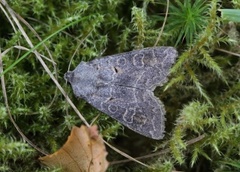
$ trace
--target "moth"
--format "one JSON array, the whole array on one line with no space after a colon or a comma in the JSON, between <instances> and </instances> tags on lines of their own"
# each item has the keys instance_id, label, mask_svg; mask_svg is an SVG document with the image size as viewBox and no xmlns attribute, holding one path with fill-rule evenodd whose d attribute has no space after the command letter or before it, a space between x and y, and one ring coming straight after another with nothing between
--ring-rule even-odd
<instances>
[{"instance_id":1,"label":"moth","mask_svg":"<svg viewBox=\"0 0 240 172\"><path fill-rule=\"evenodd\" d=\"M82 98L96 108L118 121L132 130L147 137L158 140L164 138L165 124L165 109L163 103L156 97L155 97L153 92L156 87L162 85L167 82L169 73L172 65L175 63L178 53L175 48L162 46L160 47L151 47L119 54L111 55L95 59L88 62L82 62L72 71L65 73L64 77L71 85L75 96Z\"/></svg>"}]
</instances>

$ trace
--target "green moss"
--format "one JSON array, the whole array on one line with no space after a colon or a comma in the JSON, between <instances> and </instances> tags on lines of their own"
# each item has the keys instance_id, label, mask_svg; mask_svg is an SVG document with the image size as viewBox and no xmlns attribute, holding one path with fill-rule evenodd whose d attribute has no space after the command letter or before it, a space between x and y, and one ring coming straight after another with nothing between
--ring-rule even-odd
<instances>
[{"instance_id":1,"label":"green moss","mask_svg":"<svg viewBox=\"0 0 240 172\"><path fill-rule=\"evenodd\" d=\"M239 45L239 26L234 23L225 23L218 15L219 3L223 3L221 8L236 8L240 5L236 0L231 4L224 1L199 1L183 0L170 3L167 22L158 45L178 46L179 58L173 68L169 82L159 91L155 92L163 101L167 110L166 135L162 141L156 141L145 138L127 129L106 115L98 111L85 102L74 97L70 86L66 85L62 75L69 69L73 69L82 61L88 61L103 55L108 55L154 45L156 41L163 22L167 6L166 1L156 0L133 1L121 0L48 1L36 0L25 1L13 0L9 2L10 7L33 27L41 40L25 25L20 22L34 46L42 43L36 50L42 55L49 59L43 58L46 64L53 74L68 93L70 97L87 121L91 122L98 116L95 122L106 140L131 155L138 156L150 154L154 150L158 151L162 150L166 153L143 160L154 169L144 167L135 163L120 164L111 166L108 171L225 171L239 171L239 153L240 129L239 124L240 116L240 58L224 52L226 50L238 53ZM37 58L32 52L23 57L26 52L22 47L30 49L19 28L15 31L2 10L0 18L3 24L0 29L0 44L2 52L10 48L9 52L2 57L4 70L9 69L4 75L9 106L12 115L21 130L33 143L46 152L52 153L61 147L66 140L73 125L81 126L82 122L67 102ZM1 91L0 118L0 171L52 171L41 165L37 158L43 155L29 146L21 137L9 119L4 102L3 94ZM123 159L120 155L109 149L108 161ZM193 140L202 136L200 140L192 143L188 140ZM21 58L23 59L15 65L11 66ZM49 38L44 42L40 41Z\"/></svg>"}]
</instances>

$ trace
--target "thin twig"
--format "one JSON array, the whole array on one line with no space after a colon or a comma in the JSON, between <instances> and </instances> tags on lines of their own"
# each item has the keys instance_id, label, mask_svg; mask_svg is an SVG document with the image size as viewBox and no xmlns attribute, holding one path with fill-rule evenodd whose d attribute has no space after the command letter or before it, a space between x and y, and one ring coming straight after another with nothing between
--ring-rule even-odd
<instances>
[{"instance_id":1,"label":"thin twig","mask_svg":"<svg viewBox=\"0 0 240 172\"><path fill-rule=\"evenodd\" d=\"M216 50L230 54L235 56L240 57L240 54L238 53L236 53L222 49L216 48Z\"/></svg>"},{"instance_id":2,"label":"thin twig","mask_svg":"<svg viewBox=\"0 0 240 172\"><path fill-rule=\"evenodd\" d=\"M4 75L1 76L1 81L3 96L7 112L11 121L18 132L26 142L30 145L35 149L45 155L47 155L49 154L45 152L39 148L28 139L23 133L14 120L12 116L8 102L8 100L6 90L5 84ZM3 67L2 58L1 49L0 52L0 73L4 72L3 71Z\"/></svg>"},{"instance_id":3,"label":"thin twig","mask_svg":"<svg viewBox=\"0 0 240 172\"><path fill-rule=\"evenodd\" d=\"M112 149L123 156L129 159L126 160L126 162L133 161L138 163L148 168L152 168L151 167L137 160L139 159L135 158L134 158L123 152L111 145L107 142L104 140L103 140L106 145L107 145ZM112 165L116 163L110 163ZM124 161L123 159L122 161ZM115 162L117 162L116 160Z\"/></svg>"},{"instance_id":4,"label":"thin twig","mask_svg":"<svg viewBox=\"0 0 240 172\"><path fill-rule=\"evenodd\" d=\"M163 30L165 26L167 19L167 17L169 9L169 0L167 0L167 4L165 16L163 24L160 31L157 39L154 45L154 46L158 46L157 45L161 38L161 36L163 32Z\"/></svg>"},{"instance_id":5,"label":"thin twig","mask_svg":"<svg viewBox=\"0 0 240 172\"><path fill-rule=\"evenodd\" d=\"M133 159L139 160L148 158L152 158L152 157L161 155L169 153L172 150L168 148L167 149L157 152L147 155L138 157L136 157ZM192 139L188 141L187 142L187 146L191 145L201 140L205 137L205 135L201 135L196 138ZM131 159L124 159L126 160L122 160L110 162L110 165L114 165L122 163L124 163L132 161Z\"/></svg>"}]
</instances>

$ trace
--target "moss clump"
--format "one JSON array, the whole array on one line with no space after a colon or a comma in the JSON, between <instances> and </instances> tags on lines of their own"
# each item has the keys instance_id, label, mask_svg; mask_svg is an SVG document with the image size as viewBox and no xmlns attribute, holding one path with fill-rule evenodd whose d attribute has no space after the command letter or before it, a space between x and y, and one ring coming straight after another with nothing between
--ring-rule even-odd
<instances>
[{"instance_id":1,"label":"moss clump","mask_svg":"<svg viewBox=\"0 0 240 172\"><path fill-rule=\"evenodd\" d=\"M54 152L64 143L73 125L79 125L83 123L69 105L35 55L31 53L16 65L11 66L27 52L24 48L30 49L28 41L22 34L24 29L33 45L37 45L42 40L67 25L76 22L66 29L53 36L37 48L51 72L68 93L70 97L87 120L90 121L100 114L96 121L104 137L111 143L116 145L129 154L135 156L150 154L152 150L165 150L164 154L160 154L144 160L157 171L170 171L174 170L183 171L239 171L238 154L240 138L239 134L240 96L240 58L224 51L226 50L238 53L239 49L239 33L237 24L223 22L218 15L219 1L194 1L186 0L171 2L169 6L169 13L165 28L157 45L176 45L180 55L177 62L172 69L171 80L160 90L156 90L156 95L162 99L167 110L166 135L162 141L156 141L144 138L125 128L112 119L93 108L82 100L78 100L73 96L71 88L67 86L63 78L64 74L69 68L73 69L82 61L88 61L99 56L113 54L139 48L151 46L155 44L163 22L168 2L159 0L151 1L106 0L60 1L54 1L32 0L28 1L14 0L8 2L11 8L31 25L35 33L18 17L23 30L19 29L16 24L11 25L10 21L15 24L7 8L1 0L1 16L0 41L1 51L10 50L2 56L3 70L10 69L4 75L6 90L10 112L19 127L26 136L41 149L47 152ZM4 100L4 91L2 91L0 107L0 171L50 171L46 167L42 166L36 158L43 155L29 146L21 137L11 122L9 118ZM114 165L110 167L108 171L154 171L135 163ZM123 157L109 149L108 161L114 161ZM222 7L238 8L237 0L232 4L222 1Z\"/></svg>"}]
</instances>

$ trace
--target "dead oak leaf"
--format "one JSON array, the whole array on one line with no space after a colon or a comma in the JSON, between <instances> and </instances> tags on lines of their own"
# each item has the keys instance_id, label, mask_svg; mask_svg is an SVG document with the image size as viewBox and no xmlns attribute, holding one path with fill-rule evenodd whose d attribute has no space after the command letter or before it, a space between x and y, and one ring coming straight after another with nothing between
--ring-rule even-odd
<instances>
[{"instance_id":1,"label":"dead oak leaf","mask_svg":"<svg viewBox=\"0 0 240 172\"><path fill-rule=\"evenodd\" d=\"M106 159L107 153L105 149L105 146L101 137L98 133L96 125L89 127L84 126L78 127L73 127L70 135L67 141L63 146L63 147L56 152L50 155L44 157L40 157L39 160L44 164L50 167L61 167L64 172L105 172L108 166L108 163Z\"/></svg>"}]
</instances>

